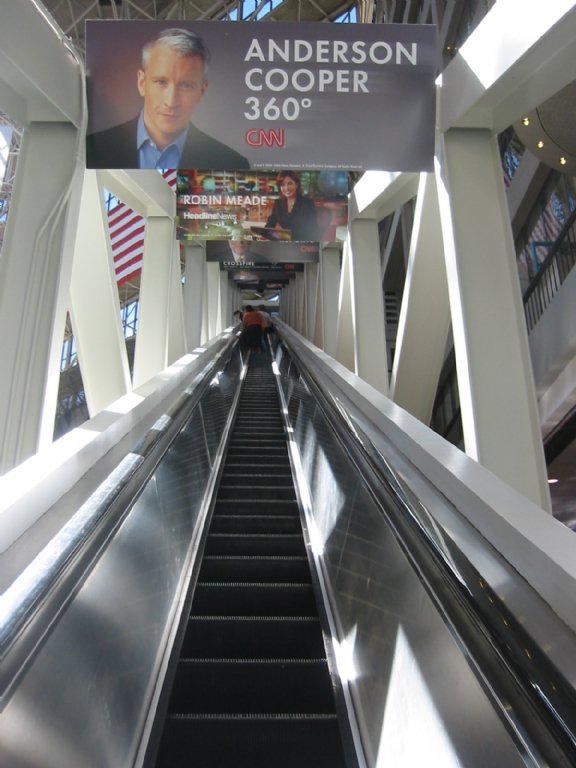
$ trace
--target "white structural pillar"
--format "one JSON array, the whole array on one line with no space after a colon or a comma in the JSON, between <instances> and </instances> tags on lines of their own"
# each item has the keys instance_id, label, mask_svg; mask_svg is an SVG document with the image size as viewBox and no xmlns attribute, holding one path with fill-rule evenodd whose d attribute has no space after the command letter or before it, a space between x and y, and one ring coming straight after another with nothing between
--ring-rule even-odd
<instances>
[{"instance_id":1,"label":"white structural pillar","mask_svg":"<svg viewBox=\"0 0 576 768\"><path fill-rule=\"evenodd\" d=\"M286 324L291 325L290 309L291 281L289 281L282 289L279 306L281 318Z\"/></svg>"},{"instance_id":2,"label":"white structural pillar","mask_svg":"<svg viewBox=\"0 0 576 768\"><path fill-rule=\"evenodd\" d=\"M438 381L443 363L450 322L448 291L436 181L433 175L422 173L418 194L406 278L401 307L389 396L398 404L426 424L430 422Z\"/></svg>"},{"instance_id":3,"label":"white structural pillar","mask_svg":"<svg viewBox=\"0 0 576 768\"><path fill-rule=\"evenodd\" d=\"M355 337L355 317L353 311L352 280L351 274L352 270L350 238L344 244L341 274L338 298L338 314L336 332L335 359L351 371L355 373L356 365L354 341Z\"/></svg>"},{"instance_id":4,"label":"white structural pillar","mask_svg":"<svg viewBox=\"0 0 576 768\"><path fill-rule=\"evenodd\" d=\"M70 288L70 312L72 325L89 413L92 417L112 402L128 392L131 386L126 346L122 330L118 292L114 271L112 253L103 196L96 170L86 170L84 174Z\"/></svg>"},{"instance_id":5,"label":"white structural pillar","mask_svg":"<svg viewBox=\"0 0 576 768\"><path fill-rule=\"evenodd\" d=\"M290 324L294 330L298 331L299 327L298 304L298 284L296 275L290 280L289 305L289 310Z\"/></svg>"},{"instance_id":6,"label":"white structural pillar","mask_svg":"<svg viewBox=\"0 0 576 768\"><path fill-rule=\"evenodd\" d=\"M304 266L305 283L306 321L305 335L307 339L313 340L316 323L316 317L319 309L318 302L318 292L319 270L318 263L306 263Z\"/></svg>"},{"instance_id":7,"label":"white structural pillar","mask_svg":"<svg viewBox=\"0 0 576 768\"><path fill-rule=\"evenodd\" d=\"M171 314L170 302L173 295L172 286L175 228L173 219L166 216L151 216L146 221L143 262L140 293L140 318L135 350L133 381L134 388L139 386L164 369L169 364L168 348Z\"/></svg>"},{"instance_id":8,"label":"white structural pillar","mask_svg":"<svg viewBox=\"0 0 576 768\"><path fill-rule=\"evenodd\" d=\"M295 280L293 277L282 291L282 316L285 322L296 330L295 319Z\"/></svg>"},{"instance_id":9,"label":"white structural pillar","mask_svg":"<svg viewBox=\"0 0 576 768\"><path fill-rule=\"evenodd\" d=\"M227 271L220 270L220 295L221 317L221 326L222 330L232 325L234 321L233 312L239 308L234 305L236 296L232 282Z\"/></svg>"},{"instance_id":10,"label":"white structural pillar","mask_svg":"<svg viewBox=\"0 0 576 768\"><path fill-rule=\"evenodd\" d=\"M388 372L380 250L378 227L377 221L372 219L356 219L349 224L349 235L351 252L352 304L354 316L354 337L356 368L356 374L384 394L388 394Z\"/></svg>"},{"instance_id":11,"label":"white structural pillar","mask_svg":"<svg viewBox=\"0 0 576 768\"><path fill-rule=\"evenodd\" d=\"M452 129L444 135L439 180L439 192L462 419L466 452L544 509L551 509L526 328L516 268L514 247L505 196L497 141L489 131L480 129Z\"/></svg>"},{"instance_id":12,"label":"white structural pillar","mask_svg":"<svg viewBox=\"0 0 576 768\"><path fill-rule=\"evenodd\" d=\"M204 286L205 254L202 245L191 244L186 246L185 255L185 278L183 299L184 303L184 314L185 330L188 353L200 346L202 339L202 327Z\"/></svg>"},{"instance_id":13,"label":"white structural pillar","mask_svg":"<svg viewBox=\"0 0 576 768\"><path fill-rule=\"evenodd\" d=\"M167 364L170 365L184 355L187 349L183 301L182 272L180 253L180 242L174 238L172 244L173 250L170 271L170 289L168 339Z\"/></svg>"},{"instance_id":14,"label":"white structural pillar","mask_svg":"<svg viewBox=\"0 0 576 768\"><path fill-rule=\"evenodd\" d=\"M332 357L336 355L336 338L338 319L338 298L340 283L340 248L333 246L321 247L320 253L317 310L314 343Z\"/></svg>"},{"instance_id":15,"label":"white structural pillar","mask_svg":"<svg viewBox=\"0 0 576 768\"><path fill-rule=\"evenodd\" d=\"M306 335L306 313L307 309L306 302L306 281L304 272L297 272L293 281L294 313L294 326L295 330L302 335Z\"/></svg>"},{"instance_id":16,"label":"white structural pillar","mask_svg":"<svg viewBox=\"0 0 576 768\"><path fill-rule=\"evenodd\" d=\"M206 308L204 317L206 324L203 331L205 335L202 340L203 342L211 339L222 331L220 300L220 264L215 262L208 262L205 267L206 289Z\"/></svg>"},{"instance_id":17,"label":"white structural pillar","mask_svg":"<svg viewBox=\"0 0 576 768\"><path fill-rule=\"evenodd\" d=\"M37 123L26 129L19 154L17 178L14 187L0 262L0 358L2 362L0 374L0 473L9 470L52 440L60 370L60 360L64 333L72 259L71 240L65 246L65 223L67 214L73 209L72 220L77 209L75 194L65 197L78 180L75 174L78 133L72 124L59 122Z\"/></svg>"}]
</instances>

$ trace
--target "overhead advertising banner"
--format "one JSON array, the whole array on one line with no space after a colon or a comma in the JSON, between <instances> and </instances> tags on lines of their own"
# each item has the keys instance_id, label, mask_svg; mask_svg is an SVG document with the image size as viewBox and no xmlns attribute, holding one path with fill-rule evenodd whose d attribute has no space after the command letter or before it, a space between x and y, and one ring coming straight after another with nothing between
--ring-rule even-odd
<instances>
[{"instance_id":1,"label":"overhead advertising banner","mask_svg":"<svg viewBox=\"0 0 576 768\"><path fill-rule=\"evenodd\" d=\"M294 268L291 270L285 270L275 269L269 264L265 270L261 265L257 265L255 268L230 270L229 275L230 279L235 283L238 288L252 288L257 287L258 289L269 288L276 289L288 284L290 279L294 277L299 268L303 269L303 265L285 265Z\"/></svg>"},{"instance_id":2,"label":"overhead advertising banner","mask_svg":"<svg viewBox=\"0 0 576 768\"><path fill-rule=\"evenodd\" d=\"M343 24L280 22L150 21L91 21L86 22L86 55L88 108L87 167L110 168L308 169L431 171L433 166L435 111L436 29L433 25L389 24Z\"/></svg>"},{"instance_id":3,"label":"overhead advertising banner","mask_svg":"<svg viewBox=\"0 0 576 768\"><path fill-rule=\"evenodd\" d=\"M177 237L183 241L225 239L230 240L243 239L276 242L334 242L338 228L347 226L349 181L348 173L343 171L301 171L283 170L279 172L247 171L227 172L180 170L177 177Z\"/></svg>"},{"instance_id":4,"label":"overhead advertising banner","mask_svg":"<svg viewBox=\"0 0 576 768\"><path fill-rule=\"evenodd\" d=\"M275 242L240 240L224 241L206 241L206 260L210 262L219 262L223 268L270 265L283 267L288 263L303 266L304 263L317 263L319 256L319 247L317 243L307 243Z\"/></svg>"}]
</instances>

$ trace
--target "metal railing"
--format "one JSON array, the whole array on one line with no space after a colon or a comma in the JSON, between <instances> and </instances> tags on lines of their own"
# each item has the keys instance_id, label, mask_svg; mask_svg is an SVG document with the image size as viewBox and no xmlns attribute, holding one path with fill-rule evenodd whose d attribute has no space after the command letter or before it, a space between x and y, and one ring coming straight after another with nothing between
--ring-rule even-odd
<instances>
[{"instance_id":1,"label":"metal railing","mask_svg":"<svg viewBox=\"0 0 576 768\"><path fill-rule=\"evenodd\" d=\"M566 279L576 262L576 208L572 213L527 290L523 298L527 328L530 333Z\"/></svg>"}]
</instances>

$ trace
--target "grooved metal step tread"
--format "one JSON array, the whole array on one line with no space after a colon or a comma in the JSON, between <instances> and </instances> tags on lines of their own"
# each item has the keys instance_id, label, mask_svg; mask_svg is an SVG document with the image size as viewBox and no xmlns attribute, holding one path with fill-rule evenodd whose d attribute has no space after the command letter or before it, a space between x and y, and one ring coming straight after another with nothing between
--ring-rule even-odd
<instances>
[{"instance_id":1,"label":"grooved metal step tread","mask_svg":"<svg viewBox=\"0 0 576 768\"><path fill-rule=\"evenodd\" d=\"M289 534L273 533L269 534L217 533L208 535L205 547L206 555L237 554L295 555L305 553L305 546L301 534Z\"/></svg>"},{"instance_id":2,"label":"grooved metal step tread","mask_svg":"<svg viewBox=\"0 0 576 768\"><path fill-rule=\"evenodd\" d=\"M243 556L205 557L200 570L199 578L202 583L218 583L222 584L245 583L279 583L288 584L309 582L311 578L307 558L295 556L279 557Z\"/></svg>"},{"instance_id":3,"label":"grooved metal step tread","mask_svg":"<svg viewBox=\"0 0 576 768\"><path fill-rule=\"evenodd\" d=\"M326 657L310 658L293 657L271 658L264 657L250 658L240 657L230 658L216 657L212 658L204 657L199 657L195 658L182 656L179 661L180 664L196 664L200 665L205 664L248 664L257 665L268 664L275 665L306 664L326 664L327 661Z\"/></svg>"},{"instance_id":4,"label":"grooved metal step tread","mask_svg":"<svg viewBox=\"0 0 576 768\"><path fill-rule=\"evenodd\" d=\"M243 500L256 502L259 499L271 502L275 502L284 500L289 501L297 501L294 487L264 486L224 486L219 489L218 500L235 500L239 501Z\"/></svg>"},{"instance_id":5,"label":"grooved metal step tread","mask_svg":"<svg viewBox=\"0 0 576 768\"><path fill-rule=\"evenodd\" d=\"M262 584L253 585L248 589L245 584L239 583L234 586L228 585L219 585L215 586L198 584L195 591L190 615L225 616L237 616L241 615L252 616L317 616L317 609L311 584L280 584L273 586Z\"/></svg>"},{"instance_id":6,"label":"grooved metal step tread","mask_svg":"<svg viewBox=\"0 0 576 768\"><path fill-rule=\"evenodd\" d=\"M258 487L272 487L293 488L292 478L285 473L273 473L253 471L254 472L247 471L242 474L225 472L222 476L221 481L221 487L227 488L232 487L238 487L239 481L242 486L248 483L258 483ZM272 486L266 486L265 483L272 483L276 480L280 481Z\"/></svg>"},{"instance_id":7,"label":"grooved metal step tread","mask_svg":"<svg viewBox=\"0 0 576 768\"><path fill-rule=\"evenodd\" d=\"M208 562L244 561L255 562L277 562L281 563L288 562L308 562L307 557L303 556L267 555L213 555L204 557L204 560Z\"/></svg>"},{"instance_id":8,"label":"grooved metal step tread","mask_svg":"<svg viewBox=\"0 0 576 768\"><path fill-rule=\"evenodd\" d=\"M275 447L268 447L266 451L262 451L251 449L247 456L246 451L240 448L236 448L228 453L226 467L234 468L239 465L243 465L247 462L251 462L255 466L262 467L270 465L275 465L280 459L287 463L289 462L287 446Z\"/></svg>"},{"instance_id":9,"label":"grooved metal step tread","mask_svg":"<svg viewBox=\"0 0 576 768\"><path fill-rule=\"evenodd\" d=\"M251 713L229 714L218 713L176 714L168 718L160 758L155 768L190 768L192 754L196 768L278 768L345 768L338 724L334 715L321 713L309 713L305 716L293 713Z\"/></svg>"},{"instance_id":10,"label":"grooved metal step tread","mask_svg":"<svg viewBox=\"0 0 576 768\"><path fill-rule=\"evenodd\" d=\"M235 533L239 532L252 533L265 531L277 533L301 533L301 528L299 516L294 515L221 515L223 514L212 517L211 532L216 533Z\"/></svg>"},{"instance_id":11,"label":"grooved metal step tread","mask_svg":"<svg viewBox=\"0 0 576 768\"><path fill-rule=\"evenodd\" d=\"M245 514L246 510L257 510L258 515L264 512L270 515L285 515L287 511L292 510L295 515L299 515L299 509L296 499L277 499L271 501L267 499L259 498L261 499L216 499L214 515L224 512L227 514Z\"/></svg>"},{"instance_id":12,"label":"grooved metal step tread","mask_svg":"<svg viewBox=\"0 0 576 768\"><path fill-rule=\"evenodd\" d=\"M333 713L291 713L286 713L181 713L171 713L168 717L173 720L280 720L287 720L291 721L300 720L337 720L337 715Z\"/></svg>"},{"instance_id":13,"label":"grooved metal step tread","mask_svg":"<svg viewBox=\"0 0 576 768\"><path fill-rule=\"evenodd\" d=\"M267 658L271 659L284 658L325 658L326 654L319 619L315 617L291 616L193 616L189 617L181 649L181 658Z\"/></svg>"},{"instance_id":14,"label":"grooved metal step tread","mask_svg":"<svg viewBox=\"0 0 576 768\"><path fill-rule=\"evenodd\" d=\"M281 444L285 446L287 445L286 434L285 432L279 432L274 438L270 437L266 437L267 444L271 442L275 444L280 445ZM230 441L231 446L235 441L236 442L242 439L245 433L243 429L231 432ZM261 432L257 432L257 433L248 437L249 442L253 443L256 438Z\"/></svg>"},{"instance_id":15,"label":"grooved metal step tread","mask_svg":"<svg viewBox=\"0 0 576 768\"><path fill-rule=\"evenodd\" d=\"M298 622L306 624L320 624L317 615L301 616L303 615L276 615L272 614L268 615L208 615L210 614L202 615L190 614L189 620L204 622L210 622L214 621L223 622L264 622L268 623L277 622Z\"/></svg>"},{"instance_id":16,"label":"grooved metal step tread","mask_svg":"<svg viewBox=\"0 0 576 768\"><path fill-rule=\"evenodd\" d=\"M250 662L222 661L207 663L203 660L199 662L180 660L169 705L169 712L215 712L230 713L253 712L265 713L280 712L297 712L303 714L319 712L335 712L331 678L326 661L292 660L282 663L264 659Z\"/></svg>"},{"instance_id":17,"label":"grooved metal step tread","mask_svg":"<svg viewBox=\"0 0 576 768\"><path fill-rule=\"evenodd\" d=\"M264 581L244 582L240 581L236 582L225 582L217 581L209 582L203 581L198 583L198 587L205 588L213 588L217 589L221 588L230 589L236 588L241 589L257 588L262 589L267 589L304 588L308 588L311 584L304 582L268 582Z\"/></svg>"},{"instance_id":18,"label":"grooved metal step tread","mask_svg":"<svg viewBox=\"0 0 576 768\"><path fill-rule=\"evenodd\" d=\"M273 540L277 539L279 540L283 539L298 540L302 538L301 533L269 533L265 532L261 533L247 533L239 532L227 533L209 533L209 538L216 539L262 539L264 538Z\"/></svg>"},{"instance_id":19,"label":"grooved metal step tread","mask_svg":"<svg viewBox=\"0 0 576 768\"><path fill-rule=\"evenodd\" d=\"M268 453L249 457L249 463L247 463L247 457L243 454L239 454L235 457L231 457L224 470L223 475L232 476L232 475L241 476L244 472L251 471L258 473L265 473L270 469L273 473L278 473L287 478L291 478L291 470L288 460L288 454L283 455L270 451Z\"/></svg>"},{"instance_id":20,"label":"grooved metal step tread","mask_svg":"<svg viewBox=\"0 0 576 768\"><path fill-rule=\"evenodd\" d=\"M257 479L271 480L275 478L281 478L284 482L271 485L266 485L258 486L258 490L269 489L274 490L280 489L282 490L287 489L294 490L294 486L292 482L286 482L285 476L281 475L277 475L253 473L246 476L253 479L259 478ZM228 478L230 482L224 482L224 476L222 481L219 489L226 488L224 489L244 488L244 486L238 484L239 476L235 476Z\"/></svg>"}]
</instances>

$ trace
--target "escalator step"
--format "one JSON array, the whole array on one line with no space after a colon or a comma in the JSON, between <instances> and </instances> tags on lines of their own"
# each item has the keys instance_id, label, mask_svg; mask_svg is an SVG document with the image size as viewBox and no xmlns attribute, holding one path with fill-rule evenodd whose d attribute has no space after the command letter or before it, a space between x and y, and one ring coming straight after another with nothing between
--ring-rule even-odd
<instances>
[{"instance_id":1,"label":"escalator step","mask_svg":"<svg viewBox=\"0 0 576 768\"><path fill-rule=\"evenodd\" d=\"M302 616L317 617L317 611L311 584L239 584L220 585L212 583L198 583L195 588L191 615L208 616Z\"/></svg>"},{"instance_id":2,"label":"escalator step","mask_svg":"<svg viewBox=\"0 0 576 768\"><path fill-rule=\"evenodd\" d=\"M284 434L279 434L276 436L269 437L265 436L262 437L258 434L246 436L243 430L238 432L233 432L231 436L231 445L239 444L239 442L258 447L260 445L285 446L286 442Z\"/></svg>"},{"instance_id":3,"label":"escalator step","mask_svg":"<svg viewBox=\"0 0 576 768\"><path fill-rule=\"evenodd\" d=\"M223 472L222 478L227 478L231 476L241 475L242 476L248 473L252 475L257 474L263 475L268 474L272 474L276 476L280 475L291 479L292 475L290 466L287 462L281 463L271 463L262 465L251 463L242 463L239 461L233 464L227 462Z\"/></svg>"},{"instance_id":4,"label":"escalator step","mask_svg":"<svg viewBox=\"0 0 576 768\"><path fill-rule=\"evenodd\" d=\"M230 448L227 455L226 466L233 465L240 463L245 464L248 460L255 466L264 466L268 464L275 464L279 461L284 461L288 462L288 452L285 445L278 448L267 447L266 452L253 449L248 453L244 450L240 448L236 449Z\"/></svg>"},{"instance_id":5,"label":"escalator step","mask_svg":"<svg viewBox=\"0 0 576 768\"><path fill-rule=\"evenodd\" d=\"M223 583L228 582L239 583L237 582L305 583L310 580L310 573L307 559L303 557L204 557L198 579L203 582L216 582Z\"/></svg>"},{"instance_id":6,"label":"escalator step","mask_svg":"<svg viewBox=\"0 0 576 768\"><path fill-rule=\"evenodd\" d=\"M285 500L295 500L295 490L293 485L284 487L279 485L263 486L257 488L246 486L234 485L224 487L220 487L218 493L218 498L222 500L228 500L232 499L237 500L250 500L265 499L270 501Z\"/></svg>"},{"instance_id":7,"label":"escalator step","mask_svg":"<svg viewBox=\"0 0 576 768\"><path fill-rule=\"evenodd\" d=\"M257 464L261 456L272 455L281 456L287 459L288 453L286 443L284 439L274 441L256 436L252 439L244 438L232 438L229 448L231 459L241 455L245 460L247 459Z\"/></svg>"},{"instance_id":8,"label":"escalator step","mask_svg":"<svg viewBox=\"0 0 576 768\"><path fill-rule=\"evenodd\" d=\"M318 618L276 617L264 618L248 617L240 621L238 617L190 617L181 652L183 658L217 657L222 658L274 658L283 657L322 658L325 652L320 625Z\"/></svg>"},{"instance_id":9,"label":"escalator step","mask_svg":"<svg viewBox=\"0 0 576 768\"><path fill-rule=\"evenodd\" d=\"M189 713L228 714L247 713L251 714L284 713L310 714L319 713L331 714L335 711L331 677L325 660L302 660L298 659L196 660L180 660L169 704L169 713Z\"/></svg>"},{"instance_id":10,"label":"escalator step","mask_svg":"<svg viewBox=\"0 0 576 768\"><path fill-rule=\"evenodd\" d=\"M272 501L265 499L218 499L215 504L214 515L224 514L229 515L247 515L251 514L279 515L284 516L292 514L299 517L299 510L298 505L295 499L279 499Z\"/></svg>"},{"instance_id":11,"label":"escalator step","mask_svg":"<svg viewBox=\"0 0 576 768\"><path fill-rule=\"evenodd\" d=\"M298 517L294 515L227 515L221 514L213 517L210 529L211 533L274 533L297 534L301 533L300 521Z\"/></svg>"},{"instance_id":12,"label":"escalator step","mask_svg":"<svg viewBox=\"0 0 576 768\"><path fill-rule=\"evenodd\" d=\"M205 549L205 555L305 555L306 552L302 534L244 534L208 533Z\"/></svg>"},{"instance_id":13,"label":"escalator step","mask_svg":"<svg viewBox=\"0 0 576 768\"><path fill-rule=\"evenodd\" d=\"M261 469L256 471L252 470L241 473L236 472L231 475L225 470L222 476L220 488L230 486L247 485L250 487L266 486L271 486L277 483L283 486L293 488L292 478L286 473L278 473L271 471L264 471Z\"/></svg>"},{"instance_id":14,"label":"escalator step","mask_svg":"<svg viewBox=\"0 0 576 768\"><path fill-rule=\"evenodd\" d=\"M274 718L234 718L230 717L204 718L172 717L167 721L161 758L156 768L252 768L345 768L338 726L335 716L311 718L278 717Z\"/></svg>"},{"instance_id":15,"label":"escalator step","mask_svg":"<svg viewBox=\"0 0 576 768\"><path fill-rule=\"evenodd\" d=\"M256 417L262 417L269 416L277 418L279 414L279 401L277 396L269 397L263 390L260 394L253 396L245 396L240 398L240 408L238 412L238 416L254 415Z\"/></svg>"},{"instance_id":16,"label":"escalator step","mask_svg":"<svg viewBox=\"0 0 576 768\"><path fill-rule=\"evenodd\" d=\"M269 416L265 418L245 415L241 418L237 418L234 427L234 431L254 431L263 430L268 432L273 431L279 434L284 434L284 427L281 419L278 415L275 417Z\"/></svg>"}]
</instances>

